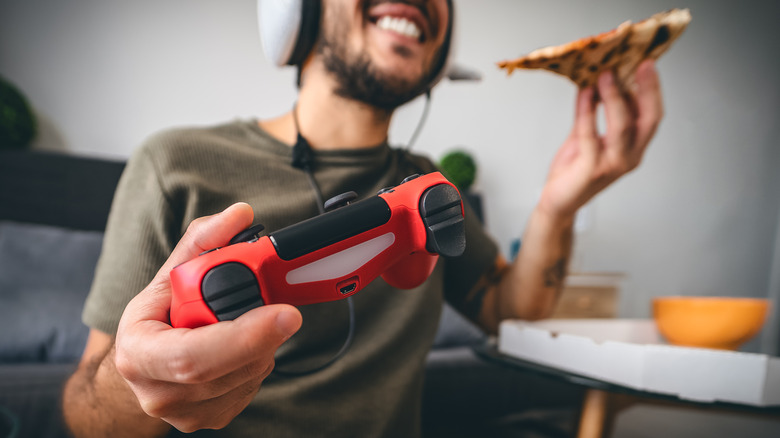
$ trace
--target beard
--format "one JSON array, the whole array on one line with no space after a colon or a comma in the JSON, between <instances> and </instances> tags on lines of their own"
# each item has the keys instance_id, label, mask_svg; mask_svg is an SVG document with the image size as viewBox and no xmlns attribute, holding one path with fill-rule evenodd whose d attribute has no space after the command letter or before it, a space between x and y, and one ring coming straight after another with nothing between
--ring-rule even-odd
<instances>
[{"instance_id":1,"label":"beard","mask_svg":"<svg viewBox=\"0 0 780 438\"><path fill-rule=\"evenodd\" d=\"M346 26L332 26L324 30L316 47L317 53L322 56L325 69L336 79L337 84L335 92L338 96L358 101L386 111L391 111L426 92L442 67L448 44L444 44L438 50L431 63L417 81L396 77L381 71L372 63L368 54L364 52L354 53L348 50ZM395 49L396 54L402 57L408 56L407 49L398 45ZM324 22L336 23L338 20L324 20Z\"/></svg>"}]
</instances>

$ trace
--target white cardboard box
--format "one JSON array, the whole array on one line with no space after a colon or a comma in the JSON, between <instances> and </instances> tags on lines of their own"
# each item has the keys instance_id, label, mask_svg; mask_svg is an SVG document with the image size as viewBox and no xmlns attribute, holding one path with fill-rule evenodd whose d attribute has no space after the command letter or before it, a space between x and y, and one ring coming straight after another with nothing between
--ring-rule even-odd
<instances>
[{"instance_id":1,"label":"white cardboard box","mask_svg":"<svg viewBox=\"0 0 780 438\"><path fill-rule=\"evenodd\" d=\"M677 396L683 399L705 402L719 401L759 406L780 406L780 358L758 354L664 345L652 320L608 319L552 320L538 322L504 321L499 328L498 347L500 353L635 389Z\"/></svg>"}]
</instances>

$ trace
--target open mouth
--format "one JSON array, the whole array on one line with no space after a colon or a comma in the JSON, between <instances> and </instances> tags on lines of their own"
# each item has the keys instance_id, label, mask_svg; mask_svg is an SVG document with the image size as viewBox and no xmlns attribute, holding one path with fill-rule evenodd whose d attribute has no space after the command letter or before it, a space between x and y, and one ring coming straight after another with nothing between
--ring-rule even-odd
<instances>
[{"instance_id":1,"label":"open mouth","mask_svg":"<svg viewBox=\"0 0 780 438\"><path fill-rule=\"evenodd\" d=\"M428 17L428 11L418 6L401 2L385 1L380 0L367 7L365 13L368 21L373 24L379 29L412 39L420 43L424 43L430 36L436 34L431 29L431 21Z\"/></svg>"},{"instance_id":2,"label":"open mouth","mask_svg":"<svg viewBox=\"0 0 780 438\"><path fill-rule=\"evenodd\" d=\"M387 31L391 31L404 36L412 38L422 43L422 32L416 24L402 17L393 17L386 15L378 19L375 23L378 28Z\"/></svg>"}]
</instances>

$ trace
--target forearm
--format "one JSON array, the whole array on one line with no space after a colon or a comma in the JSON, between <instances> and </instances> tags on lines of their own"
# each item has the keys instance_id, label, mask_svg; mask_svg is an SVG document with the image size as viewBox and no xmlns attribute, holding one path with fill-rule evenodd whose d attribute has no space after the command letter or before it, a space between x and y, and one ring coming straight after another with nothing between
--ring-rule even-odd
<instances>
[{"instance_id":1,"label":"forearm","mask_svg":"<svg viewBox=\"0 0 780 438\"><path fill-rule=\"evenodd\" d=\"M573 218L553 218L537 208L532 214L523 236L521 248L514 262L504 273L497 284L486 294L482 316L483 323L494 332L501 320L510 318L533 320L548 317L554 308L563 285L571 252L573 237Z\"/></svg>"},{"instance_id":2,"label":"forearm","mask_svg":"<svg viewBox=\"0 0 780 438\"><path fill-rule=\"evenodd\" d=\"M159 419L150 417L143 411L131 389L118 373L114 365L114 346L102 356L94 356L84 361L66 384L63 397L63 409L66 422L75 437L149 437L164 436L171 426Z\"/></svg>"}]
</instances>

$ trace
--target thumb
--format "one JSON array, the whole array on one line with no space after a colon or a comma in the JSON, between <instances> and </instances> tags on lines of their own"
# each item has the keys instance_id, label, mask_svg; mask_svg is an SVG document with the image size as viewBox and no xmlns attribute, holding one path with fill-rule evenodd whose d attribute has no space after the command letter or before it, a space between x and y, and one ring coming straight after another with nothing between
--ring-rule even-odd
<instances>
[{"instance_id":1,"label":"thumb","mask_svg":"<svg viewBox=\"0 0 780 438\"><path fill-rule=\"evenodd\" d=\"M122 338L122 345L136 357L155 358L136 364L145 378L164 381L194 383L209 382L259 359L272 360L275 350L301 327L302 321L300 312L293 306L282 304L274 304L253 309L232 321L225 321L193 329L172 329L159 324L139 323Z\"/></svg>"},{"instance_id":2,"label":"thumb","mask_svg":"<svg viewBox=\"0 0 780 438\"><path fill-rule=\"evenodd\" d=\"M236 234L251 225L253 218L253 210L247 203L236 203L219 213L214 215L198 218L192 222L164 264L158 271L151 283L132 300L128 303L122 319L139 320L146 320L167 321L171 301L170 280L170 271L175 267L194 258L205 250L224 245Z\"/></svg>"}]
</instances>

